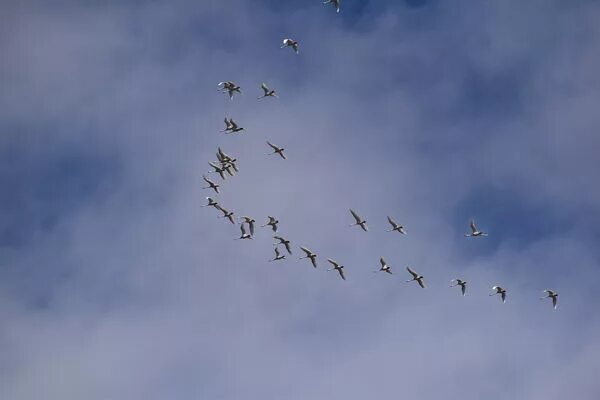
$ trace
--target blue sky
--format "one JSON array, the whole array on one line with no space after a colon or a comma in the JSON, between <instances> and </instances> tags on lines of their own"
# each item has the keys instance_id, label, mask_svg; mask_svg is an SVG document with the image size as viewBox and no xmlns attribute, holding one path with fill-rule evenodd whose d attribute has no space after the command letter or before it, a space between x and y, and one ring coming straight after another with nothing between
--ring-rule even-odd
<instances>
[{"instance_id":1,"label":"blue sky","mask_svg":"<svg viewBox=\"0 0 600 400\"><path fill-rule=\"evenodd\" d=\"M381 397L491 399L596 399L600 353L597 282L600 277L599 138L600 5L596 2L547 0L483 2L477 0L343 1L341 14L317 1L178 1L170 2L4 2L0 7L0 185L0 397L10 399L316 399ZM200 207L208 194L201 179L219 146L238 159L240 173L224 182L218 200L239 215L251 215L261 222L273 214L281 221L280 232L292 241L295 255L282 263L268 263L273 250L271 232L259 228L254 241L234 241L240 229L217 217L215 210ZM215 90L223 79L237 81L245 92L232 102ZM224 116L231 116L248 130L240 136L219 134ZM295 260L301 244L319 253L319 269ZM424 274L427 290L404 283L407 264ZM463 238L471 217L491 236L474 240ZM325 270L328 256L346 265L347 282ZM547 287L560 292L558 311L537 299ZM347 228L354 208L369 222L370 232ZM408 236L386 233L388 214L406 226ZM468 296L463 298L448 284L456 276L470 281ZM280 99L256 100L263 81L279 91ZM288 161L268 156L267 139L286 148ZM492 284L508 288L507 304L488 296ZM279 47L284 36L300 40L300 55ZM393 268L393 276L372 273L382 255Z\"/></svg>"}]
</instances>

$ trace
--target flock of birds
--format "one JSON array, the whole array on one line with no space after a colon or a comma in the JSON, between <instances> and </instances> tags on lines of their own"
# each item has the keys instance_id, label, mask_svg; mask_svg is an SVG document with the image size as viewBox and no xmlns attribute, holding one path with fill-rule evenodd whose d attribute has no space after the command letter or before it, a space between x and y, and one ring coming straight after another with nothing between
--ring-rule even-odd
<instances>
[{"instance_id":1,"label":"flock of birds","mask_svg":"<svg viewBox=\"0 0 600 400\"><path fill-rule=\"evenodd\" d=\"M237 159L227 154L219 147L216 154L217 161L208 163L214 169L208 173L217 173L223 181L228 176L233 176L238 170L236 163ZM284 247L287 255L292 255L291 241L282 236L274 235L274 257L268 262L274 262L286 259L286 255L280 250L280 246ZM234 240L250 240L254 237L256 220L248 216L240 216L240 224L241 236ZM223 214L218 218L227 218L231 224L236 224L234 212L226 209L211 197L207 197L207 204L201 207L212 207ZM241 87L232 81L225 81L218 84L219 91L228 95L231 100L238 94L242 94ZM231 118L225 117L225 129L219 131L226 134L240 133L245 129ZM359 226L363 231L368 232L367 221L351 208L349 211L354 220L350 227ZM425 278L408 265L405 270L413 277L405 282L416 282L421 288L425 288ZM344 265L328 257L327 261L332 267L326 271L336 271L342 280L346 280ZM313 267L317 268L317 254L305 246L298 246L305 255L299 259L308 259ZM470 220L470 232L463 236L468 237L487 237L488 233L481 230L476 226L475 221ZM388 215L387 220L391 227L387 232L396 232L406 236L407 233L403 225L399 224ZM450 287L460 287L462 296L466 296L468 281L457 278L450 281ZM264 94L257 99L278 98L276 91L262 82L261 87ZM545 289L545 295L539 299L551 299L554 310L558 307L557 301L558 293L553 290ZM291 47L297 55L299 52L299 42L290 38L283 39L281 48ZM496 285L491 288L492 292L489 296L500 295L501 301L506 302L507 292L505 288ZM267 216L267 222L260 227L268 227L277 234L279 220L273 216ZM220 185L210 179L206 174L202 176L207 185L202 189L210 189L219 194ZM272 151L269 155L277 154L285 160L284 149L268 141L266 143ZM392 270L383 257L380 257L380 268L373 273L383 272L392 275ZM341 0L326 0L323 5L332 4L339 13Z\"/></svg>"}]
</instances>

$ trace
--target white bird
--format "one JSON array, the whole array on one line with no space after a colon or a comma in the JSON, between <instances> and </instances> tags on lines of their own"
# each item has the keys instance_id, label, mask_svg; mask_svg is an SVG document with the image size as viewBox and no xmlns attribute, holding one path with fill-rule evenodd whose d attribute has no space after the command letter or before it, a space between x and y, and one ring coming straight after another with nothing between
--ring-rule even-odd
<instances>
[{"instance_id":1,"label":"white bird","mask_svg":"<svg viewBox=\"0 0 600 400\"><path fill-rule=\"evenodd\" d=\"M299 51L299 43L296 41L292 39L288 38L285 39L283 39L283 44L281 47L281 48L288 47L292 47L296 53L297 55Z\"/></svg>"},{"instance_id":2,"label":"white bird","mask_svg":"<svg viewBox=\"0 0 600 400\"><path fill-rule=\"evenodd\" d=\"M219 205L217 205L216 208L223 212L223 215L220 217L218 218L228 218L231 223L234 224L235 224L235 222L233 218L234 213L235 212L229 211Z\"/></svg>"},{"instance_id":3,"label":"white bird","mask_svg":"<svg viewBox=\"0 0 600 400\"><path fill-rule=\"evenodd\" d=\"M462 295L465 296L467 282L463 280L459 279L453 279L451 282L450 288L451 287L460 286Z\"/></svg>"},{"instance_id":4,"label":"white bird","mask_svg":"<svg viewBox=\"0 0 600 400\"><path fill-rule=\"evenodd\" d=\"M328 259L328 262L333 265L333 268L326 270L328 271L337 270L337 271L342 279L345 280L345 277L343 269L344 269L344 266L331 259Z\"/></svg>"},{"instance_id":5,"label":"white bird","mask_svg":"<svg viewBox=\"0 0 600 400\"><path fill-rule=\"evenodd\" d=\"M282 237L278 236L274 236L272 237L280 242L273 245L283 244L289 254L292 254L290 243L290 241Z\"/></svg>"},{"instance_id":6,"label":"white bird","mask_svg":"<svg viewBox=\"0 0 600 400\"><path fill-rule=\"evenodd\" d=\"M336 12L340 13L339 12L340 10L340 6L341 0L325 0L327 1L323 2L324 5L331 4L336 8Z\"/></svg>"},{"instance_id":7,"label":"white bird","mask_svg":"<svg viewBox=\"0 0 600 400\"><path fill-rule=\"evenodd\" d=\"M285 259L285 255L281 255L278 247L275 247L274 251L275 253L275 257L268 261L276 261Z\"/></svg>"},{"instance_id":8,"label":"white bird","mask_svg":"<svg viewBox=\"0 0 600 400\"><path fill-rule=\"evenodd\" d=\"M230 166L234 169L234 171L238 172L237 166L236 165L237 159L230 156L223 152L221 148L219 146L217 154L216 152L219 163L225 168L226 168Z\"/></svg>"},{"instance_id":9,"label":"white bird","mask_svg":"<svg viewBox=\"0 0 600 400\"><path fill-rule=\"evenodd\" d=\"M546 296L539 298L542 299L551 298L552 300L553 308L556 309L557 309L558 306L557 303L558 292L557 294L555 291L548 289L544 290L544 291L546 294Z\"/></svg>"},{"instance_id":10,"label":"white bird","mask_svg":"<svg viewBox=\"0 0 600 400\"><path fill-rule=\"evenodd\" d=\"M409 267L407 266L406 268L409 273L413 276L413 279L405 281L408 282L417 281L421 288L425 288L424 279L424 277L420 275L413 270Z\"/></svg>"},{"instance_id":11,"label":"white bird","mask_svg":"<svg viewBox=\"0 0 600 400\"><path fill-rule=\"evenodd\" d=\"M263 84L262 82L261 87L264 92L264 95L257 98L260 99L267 97L273 97L277 98L278 97L275 90L273 90L269 89L267 85L264 82Z\"/></svg>"},{"instance_id":12,"label":"white bird","mask_svg":"<svg viewBox=\"0 0 600 400\"><path fill-rule=\"evenodd\" d=\"M350 225L350 227L352 227L358 225L362 228L365 232L368 231L368 228L366 224L366 220L362 219L354 210L350 209L350 212L354 218L356 222L355 224Z\"/></svg>"},{"instance_id":13,"label":"white bird","mask_svg":"<svg viewBox=\"0 0 600 400\"><path fill-rule=\"evenodd\" d=\"M240 224L241 234L241 236L237 239L235 240L248 239L253 239L251 235L247 233L246 232L245 227L244 229L244 224Z\"/></svg>"},{"instance_id":14,"label":"white bird","mask_svg":"<svg viewBox=\"0 0 600 400\"><path fill-rule=\"evenodd\" d=\"M488 236L487 232L479 231L475 224L474 220L472 220L471 219L470 224L471 233L465 234L465 237L471 237L484 236Z\"/></svg>"},{"instance_id":15,"label":"white bird","mask_svg":"<svg viewBox=\"0 0 600 400\"><path fill-rule=\"evenodd\" d=\"M210 172L218 173L221 178L221 179L225 180L225 174L223 173L227 172L225 168L221 166L219 166L212 162L209 162L209 165L214 168L214 169L215 170Z\"/></svg>"},{"instance_id":16,"label":"white bird","mask_svg":"<svg viewBox=\"0 0 600 400\"><path fill-rule=\"evenodd\" d=\"M387 217L388 221L392 227L392 229L387 231L388 232L392 232L396 231L402 234L406 234L406 232L403 226L395 222L390 216Z\"/></svg>"},{"instance_id":17,"label":"white bird","mask_svg":"<svg viewBox=\"0 0 600 400\"><path fill-rule=\"evenodd\" d=\"M217 193L219 193L219 189L220 185L217 184L212 181L205 176L207 175L203 175L203 179L209 186L201 188L204 189L212 189Z\"/></svg>"},{"instance_id":18,"label":"white bird","mask_svg":"<svg viewBox=\"0 0 600 400\"><path fill-rule=\"evenodd\" d=\"M242 223L243 225L244 223L248 224L250 232L250 235L253 236L254 234L254 223L256 222L255 219L252 218L247 216L242 216L241 219L243 220Z\"/></svg>"},{"instance_id":19,"label":"white bird","mask_svg":"<svg viewBox=\"0 0 600 400\"><path fill-rule=\"evenodd\" d=\"M231 100L233 100L233 96L235 92L241 94L241 87L230 81L225 81L227 82L221 82L217 85L220 87L220 91L225 92L227 92Z\"/></svg>"},{"instance_id":20,"label":"white bird","mask_svg":"<svg viewBox=\"0 0 600 400\"><path fill-rule=\"evenodd\" d=\"M501 295L502 302L505 303L506 301L506 289L503 288L499 286L493 286L492 288L495 292L489 295L489 296L493 296L499 294Z\"/></svg>"},{"instance_id":21,"label":"white bird","mask_svg":"<svg viewBox=\"0 0 600 400\"><path fill-rule=\"evenodd\" d=\"M239 132L244 130L244 128L243 127L239 127L237 123L231 118L228 119L227 116L224 120L226 125L226 129L219 131L226 133L226 134Z\"/></svg>"},{"instance_id":22,"label":"white bird","mask_svg":"<svg viewBox=\"0 0 600 400\"><path fill-rule=\"evenodd\" d=\"M283 158L284 159L286 159L286 157L283 153L285 149L283 148L281 148L268 141L266 142L274 151L268 155L277 154Z\"/></svg>"},{"instance_id":23,"label":"white bird","mask_svg":"<svg viewBox=\"0 0 600 400\"><path fill-rule=\"evenodd\" d=\"M316 258L317 256L316 254L307 248L302 246L300 246L301 250L307 255L298 259L301 259L299 260L306 259L310 259L311 262L314 268L317 268Z\"/></svg>"},{"instance_id":24,"label":"white bird","mask_svg":"<svg viewBox=\"0 0 600 400\"><path fill-rule=\"evenodd\" d=\"M206 197L206 199L208 202L209 203L200 207L206 207L210 206L214 207L218 209L220 207L218 203L211 198L210 197Z\"/></svg>"},{"instance_id":25,"label":"white bird","mask_svg":"<svg viewBox=\"0 0 600 400\"><path fill-rule=\"evenodd\" d=\"M261 226L262 227L270 226L274 232L277 232L278 226L277 228L277 224L280 222L274 217L270 216L268 216L268 220L269 219L267 223Z\"/></svg>"},{"instance_id":26,"label":"white bird","mask_svg":"<svg viewBox=\"0 0 600 400\"><path fill-rule=\"evenodd\" d=\"M387 264L383 257L381 257L380 260L381 265L380 269L373 271L374 273L381 272L385 272L389 274L392 274L391 267L388 265Z\"/></svg>"}]
</instances>

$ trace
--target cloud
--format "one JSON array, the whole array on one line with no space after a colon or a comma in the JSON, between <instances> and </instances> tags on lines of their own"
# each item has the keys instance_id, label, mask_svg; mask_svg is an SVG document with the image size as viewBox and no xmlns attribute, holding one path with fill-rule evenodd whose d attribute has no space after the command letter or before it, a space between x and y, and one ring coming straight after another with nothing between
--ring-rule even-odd
<instances>
[{"instance_id":1,"label":"cloud","mask_svg":"<svg viewBox=\"0 0 600 400\"><path fill-rule=\"evenodd\" d=\"M0 113L3 194L0 224L0 385L3 399L221 398L364 398L372 395L429 398L563 398L577 386L579 399L591 398L598 387L589 371L597 370L599 321L594 312L598 257L598 208L596 114L599 31L595 24L600 8L593 2L505 2L501 4L424 2L350 4L338 16L316 3L180 1L166 5L149 2L83 6L64 1L56 9L32 1L6 7L2 38ZM297 246L306 245L320 254L318 270L292 256L282 264L265 262L272 256L271 232L261 227L255 240L235 242L239 228L217 218L215 210L205 208L201 177L218 146L239 159L240 174L223 182L219 201L238 215L278 216L281 232ZM216 83L228 79L241 83L244 93L232 101L216 92ZM488 239L467 240L462 236L471 217L491 233ZM242 136L218 134L226 114L248 129ZM406 264L426 275L427 290L404 283ZM341 282L333 272L324 272L327 256L346 264L348 281ZM370 233L348 228L351 207L369 220ZM559 311L536 299L547 286L560 291ZM387 214L407 226L408 236L385 234ZM266 139L286 147L287 161L267 156ZM471 283L466 298L446 286L459 275ZM278 46L288 34L302 42L299 56ZM278 90L281 98L256 101L263 81ZM392 277L370 273L383 255L395 271ZM507 304L487 295L494 283L508 287Z\"/></svg>"}]
</instances>

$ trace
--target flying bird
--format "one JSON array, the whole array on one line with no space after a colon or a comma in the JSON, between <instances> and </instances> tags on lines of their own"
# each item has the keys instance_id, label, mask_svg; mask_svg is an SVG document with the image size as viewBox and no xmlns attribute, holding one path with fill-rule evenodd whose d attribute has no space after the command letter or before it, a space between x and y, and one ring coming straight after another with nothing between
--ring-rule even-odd
<instances>
[{"instance_id":1,"label":"flying bird","mask_svg":"<svg viewBox=\"0 0 600 400\"><path fill-rule=\"evenodd\" d=\"M424 279L424 277L420 275L413 270L409 267L407 266L406 268L409 273L413 276L413 279L405 281L408 282L417 281L417 283L422 287L420 288L425 288Z\"/></svg>"},{"instance_id":2,"label":"flying bird","mask_svg":"<svg viewBox=\"0 0 600 400\"><path fill-rule=\"evenodd\" d=\"M284 39L283 40L283 46L282 44L281 48L289 47L293 48L296 54L298 54L299 50L299 43L296 41L292 39L288 38Z\"/></svg>"},{"instance_id":3,"label":"flying bird","mask_svg":"<svg viewBox=\"0 0 600 400\"><path fill-rule=\"evenodd\" d=\"M230 167L234 169L235 172L239 172L236 165L237 159L234 158L224 153L220 147L219 147L217 152L216 154L219 162L222 166L222 167L226 168Z\"/></svg>"},{"instance_id":4,"label":"flying bird","mask_svg":"<svg viewBox=\"0 0 600 400\"><path fill-rule=\"evenodd\" d=\"M241 236L237 239L235 240L248 239L253 239L251 235L247 233L244 227L244 224L240 224L241 234Z\"/></svg>"},{"instance_id":5,"label":"flying bird","mask_svg":"<svg viewBox=\"0 0 600 400\"><path fill-rule=\"evenodd\" d=\"M272 237L280 242L273 245L283 244L289 254L292 254L290 243L290 241L282 237L278 236L274 236Z\"/></svg>"},{"instance_id":6,"label":"flying bird","mask_svg":"<svg viewBox=\"0 0 600 400\"><path fill-rule=\"evenodd\" d=\"M465 296L467 282L463 280L459 279L455 279L451 281L451 283L450 287L460 286L462 295Z\"/></svg>"},{"instance_id":7,"label":"flying bird","mask_svg":"<svg viewBox=\"0 0 600 400\"><path fill-rule=\"evenodd\" d=\"M285 149L283 148L281 148L268 141L266 142L274 151L268 155L277 154L282 157L280 158L286 159L286 157L283 153Z\"/></svg>"},{"instance_id":8,"label":"flying bird","mask_svg":"<svg viewBox=\"0 0 600 400\"><path fill-rule=\"evenodd\" d=\"M388 232L392 232L396 231L402 234L406 234L406 232L403 226L395 222L390 216L387 217L388 221L392 227L392 229L387 231Z\"/></svg>"},{"instance_id":9,"label":"flying bird","mask_svg":"<svg viewBox=\"0 0 600 400\"><path fill-rule=\"evenodd\" d=\"M216 164L212 162L209 162L209 165L214 168L214 173L218 173L221 178L221 179L225 180L225 172L227 172L225 168Z\"/></svg>"},{"instance_id":10,"label":"flying bird","mask_svg":"<svg viewBox=\"0 0 600 400\"><path fill-rule=\"evenodd\" d=\"M273 90L269 89L267 85L264 82L263 84L262 82L261 87L264 92L264 95L257 98L260 99L267 97L273 97L277 98L278 97L275 90Z\"/></svg>"},{"instance_id":11,"label":"flying bird","mask_svg":"<svg viewBox=\"0 0 600 400\"><path fill-rule=\"evenodd\" d=\"M201 206L202 207L206 207L210 206L214 207L218 209L220 207L218 203L211 198L210 197L206 197L206 200L209 202L205 205Z\"/></svg>"},{"instance_id":12,"label":"flying bird","mask_svg":"<svg viewBox=\"0 0 600 400\"><path fill-rule=\"evenodd\" d=\"M465 237L474 237L483 236L487 236L489 235L485 232L478 230L473 219L472 221L471 219L470 224L471 233L465 234Z\"/></svg>"},{"instance_id":13,"label":"flying bird","mask_svg":"<svg viewBox=\"0 0 600 400\"><path fill-rule=\"evenodd\" d=\"M331 4L336 8L336 12L340 13L339 12L340 10L340 6L341 0L325 0L327 1L323 2L324 5Z\"/></svg>"},{"instance_id":14,"label":"flying bird","mask_svg":"<svg viewBox=\"0 0 600 400\"><path fill-rule=\"evenodd\" d=\"M350 225L350 227L352 227L358 225L362 228L365 232L368 231L368 228L366 224L366 220L363 220L354 210L350 209L350 212L354 218L356 222L355 224Z\"/></svg>"},{"instance_id":15,"label":"flying bird","mask_svg":"<svg viewBox=\"0 0 600 400\"><path fill-rule=\"evenodd\" d=\"M329 269L328 270L328 271L337 270L341 278L341 279L345 280L345 277L343 269L344 269L344 266L331 259L326 260L331 264L333 265L333 268Z\"/></svg>"},{"instance_id":16,"label":"flying bird","mask_svg":"<svg viewBox=\"0 0 600 400\"><path fill-rule=\"evenodd\" d=\"M281 255L278 247L274 247L275 257L268 261L276 261L285 259L285 255Z\"/></svg>"},{"instance_id":17,"label":"flying bird","mask_svg":"<svg viewBox=\"0 0 600 400\"><path fill-rule=\"evenodd\" d=\"M242 216L241 219L243 220L242 223L243 225L244 223L248 224L250 232L250 235L253 236L254 234L254 223L256 222L253 218L246 216Z\"/></svg>"},{"instance_id":18,"label":"flying bird","mask_svg":"<svg viewBox=\"0 0 600 400\"><path fill-rule=\"evenodd\" d=\"M239 127L237 123L231 118L228 119L227 116L224 120L226 127L225 129L220 131L226 133L226 134L239 132L244 130L244 128L243 127Z\"/></svg>"},{"instance_id":19,"label":"flying bird","mask_svg":"<svg viewBox=\"0 0 600 400\"><path fill-rule=\"evenodd\" d=\"M209 186L201 188L204 189L212 189L217 193L219 193L219 188L220 186L212 181L205 176L207 175L203 175L203 179Z\"/></svg>"},{"instance_id":20,"label":"flying bird","mask_svg":"<svg viewBox=\"0 0 600 400\"><path fill-rule=\"evenodd\" d=\"M277 232L278 226L276 225L280 222L274 217L270 216L268 216L268 222L265 224L260 226L263 227L270 226L274 232Z\"/></svg>"},{"instance_id":21,"label":"flying bird","mask_svg":"<svg viewBox=\"0 0 600 400\"><path fill-rule=\"evenodd\" d=\"M229 221L233 224L235 224L235 222L233 218L234 212L230 211L227 210L219 205L217 205L216 208L223 212L223 215L220 217L218 218L228 218Z\"/></svg>"},{"instance_id":22,"label":"flying bird","mask_svg":"<svg viewBox=\"0 0 600 400\"><path fill-rule=\"evenodd\" d=\"M241 87L230 81L224 81L226 82L221 82L218 84L219 90L223 92L227 92L231 100L233 100L233 96L236 92L240 94L242 93L241 91Z\"/></svg>"},{"instance_id":23,"label":"flying bird","mask_svg":"<svg viewBox=\"0 0 600 400\"><path fill-rule=\"evenodd\" d=\"M298 259L301 259L299 260L306 259L310 259L311 262L314 268L317 268L316 258L317 256L316 254L307 248L302 246L300 246L300 249L307 255Z\"/></svg>"},{"instance_id":24,"label":"flying bird","mask_svg":"<svg viewBox=\"0 0 600 400\"><path fill-rule=\"evenodd\" d=\"M558 292L557 294L555 291L548 289L544 290L544 291L546 294L546 296L539 298L542 299L551 298L552 300L553 308L556 309L557 309L558 306L557 303Z\"/></svg>"},{"instance_id":25,"label":"flying bird","mask_svg":"<svg viewBox=\"0 0 600 400\"><path fill-rule=\"evenodd\" d=\"M492 288L495 292L489 295L489 296L493 296L499 294L501 295L502 302L505 303L506 301L506 289L503 288L499 286L493 286Z\"/></svg>"},{"instance_id":26,"label":"flying bird","mask_svg":"<svg viewBox=\"0 0 600 400\"><path fill-rule=\"evenodd\" d=\"M382 256L380 259L380 261L381 267L377 270L373 271L374 273L381 272L385 272L389 274L392 274L391 268L386 262Z\"/></svg>"}]
</instances>

